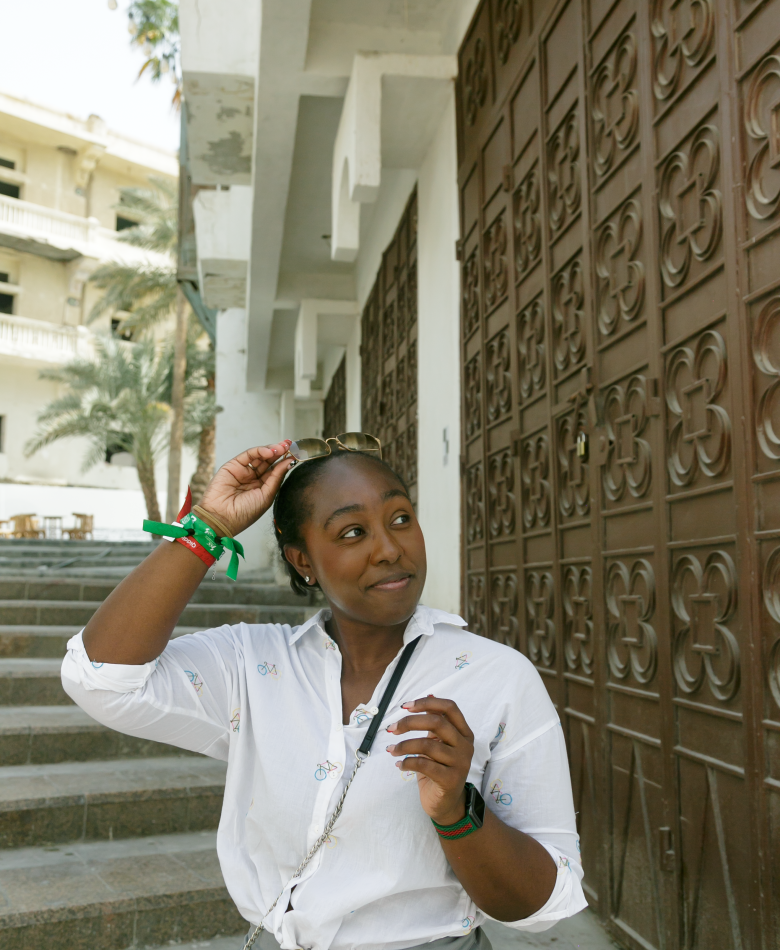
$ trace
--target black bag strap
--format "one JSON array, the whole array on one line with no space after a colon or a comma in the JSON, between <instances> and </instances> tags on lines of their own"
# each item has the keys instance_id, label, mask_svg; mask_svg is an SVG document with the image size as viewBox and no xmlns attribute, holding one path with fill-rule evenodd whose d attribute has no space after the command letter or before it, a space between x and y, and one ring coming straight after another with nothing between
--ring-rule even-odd
<instances>
[{"instance_id":1,"label":"black bag strap","mask_svg":"<svg viewBox=\"0 0 780 950\"><path fill-rule=\"evenodd\" d=\"M372 719L365 736L358 750L359 755L368 756L382 720L397 688L402 676L421 637L421 635L406 645L379 703L378 710Z\"/></svg>"}]
</instances>

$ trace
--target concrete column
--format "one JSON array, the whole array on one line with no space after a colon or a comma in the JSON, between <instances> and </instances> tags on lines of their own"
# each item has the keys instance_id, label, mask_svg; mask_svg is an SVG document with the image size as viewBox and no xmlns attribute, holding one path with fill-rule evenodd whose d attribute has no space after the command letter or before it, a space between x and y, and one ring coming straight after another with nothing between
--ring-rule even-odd
<instances>
[{"instance_id":1,"label":"concrete column","mask_svg":"<svg viewBox=\"0 0 780 950\"><path fill-rule=\"evenodd\" d=\"M428 558L428 578L423 598L426 605L460 613L460 489L459 273L455 255L455 243L459 235L456 140L454 99L452 95L419 173L418 184L418 284L419 288L418 359L418 436L419 440L418 513L426 539Z\"/></svg>"},{"instance_id":2,"label":"concrete column","mask_svg":"<svg viewBox=\"0 0 780 950\"><path fill-rule=\"evenodd\" d=\"M216 432L216 460L218 466L251 446L276 442L281 438L280 423L280 394L246 391L247 335L247 310L235 308L221 312L218 316L216 364L216 398L223 411L217 415ZM271 529L270 513L240 536L246 555L245 567L250 570L275 569L276 552ZM219 567L226 569L228 559L224 557Z\"/></svg>"}]
</instances>

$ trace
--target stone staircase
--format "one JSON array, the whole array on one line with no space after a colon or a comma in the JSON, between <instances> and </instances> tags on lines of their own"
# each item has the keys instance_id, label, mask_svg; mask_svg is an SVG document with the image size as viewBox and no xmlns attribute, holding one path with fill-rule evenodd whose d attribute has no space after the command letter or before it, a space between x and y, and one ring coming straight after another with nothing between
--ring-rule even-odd
<instances>
[{"instance_id":1,"label":"stone staircase","mask_svg":"<svg viewBox=\"0 0 780 950\"><path fill-rule=\"evenodd\" d=\"M193 942L200 947L233 945L226 935L243 934L247 928L225 890L215 851L215 838L224 787L225 764L157 743L123 736L97 723L71 703L60 684L60 666L67 640L80 630L118 581L154 549L154 544L78 542L0 541L0 950L116 950ZM314 608L262 575L247 578L246 572L236 585L222 578L205 580L185 610L175 636L224 622L300 622Z\"/></svg>"}]
</instances>

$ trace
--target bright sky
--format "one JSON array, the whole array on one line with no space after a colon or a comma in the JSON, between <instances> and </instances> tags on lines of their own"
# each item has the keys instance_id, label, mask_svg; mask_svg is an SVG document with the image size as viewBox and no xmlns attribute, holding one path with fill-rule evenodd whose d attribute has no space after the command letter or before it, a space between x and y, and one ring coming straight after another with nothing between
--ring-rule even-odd
<instances>
[{"instance_id":1,"label":"bright sky","mask_svg":"<svg viewBox=\"0 0 780 950\"><path fill-rule=\"evenodd\" d=\"M126 12L129 0L120 0L117 11L109 10L107 0L18 0L3 4L3 50L0 59L0 91L83 118L94 112L106 121L110 129L141 141L174 151L179 147L179 116L170 106L174 88L167 77L155 84L145 75L135 82L144 60L143 51L130 46Z\"/></svg>"}]
</instances>

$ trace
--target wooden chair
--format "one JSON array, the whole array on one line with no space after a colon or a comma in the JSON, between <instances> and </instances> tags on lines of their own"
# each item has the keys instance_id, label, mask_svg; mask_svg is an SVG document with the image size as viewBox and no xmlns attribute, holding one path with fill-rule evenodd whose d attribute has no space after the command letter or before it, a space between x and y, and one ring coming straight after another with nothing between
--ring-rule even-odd
<instances>
[{"instance_id":1,"label":"wooden chair","mask_svg":"<svg viewBox=\"0 0 780 950\"><path fill-rule=\"evenodd\" d=\"M12 522L9 520L0 520L0 538L12 538Z\"/></svg>"},{"instance_id":2,"label":"wooden chair","mask_svg":"<svg viewBox=\"0 0 780 950\"><path fill-rule=\"evenodd\" d=\"M11 530L10 537L20 539L36 539L44 537L44 531L39 527L37 519L34 514L21 514L11 516L10 520L13 525Z\"/></svg>"},{"instance_id":3,"label":"wooden chair","mask_svg":"<svg viewBox=\"0 0 780 950\"><path fill-rule=\"evenodd\" d=\"M73 515L77 522L75 528L63 529L62 534L68 536L70 540L85 540L93 538L94 516L82 513L75 513L74 511Z\"/></svg>"}]
</instances>

